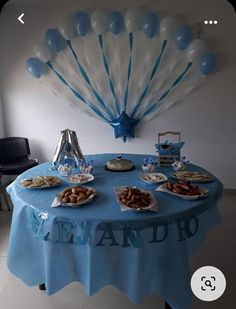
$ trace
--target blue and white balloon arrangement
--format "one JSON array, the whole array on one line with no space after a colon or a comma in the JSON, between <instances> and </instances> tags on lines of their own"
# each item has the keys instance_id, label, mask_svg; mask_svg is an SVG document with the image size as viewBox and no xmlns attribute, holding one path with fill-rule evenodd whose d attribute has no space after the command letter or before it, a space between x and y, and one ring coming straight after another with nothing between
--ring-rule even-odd
<instances>
[{"instance_id":1,"label":"blue and white balloon arrangement","mask_svg":"<svg viewBox=\"0 0 236 309\"><path fill-rule=\"evenodd\" d=\"M134 138L134 126L141 121L150 119L163 112L187 95L204 77L214 71L216 64L216 57L214 53L207 51L205 42L198 38L193 40L193 34L191 28L186 25L179 26L175 18L170 16L166 17L160 21L156 13L150 12L143 15L138 9L130 9L124 14L115 10L109 14L99 11L94 12L90 15L82 11L60 23L56 29L50 29L45 32L44 41L35 47L35 56L26 60L26 68L33 76L39 79L56 94L63 96L76 105L95 115L111 125L114 129L116 138L122 137L125 142L127 137Z\"/></svg>"}]
</instances>

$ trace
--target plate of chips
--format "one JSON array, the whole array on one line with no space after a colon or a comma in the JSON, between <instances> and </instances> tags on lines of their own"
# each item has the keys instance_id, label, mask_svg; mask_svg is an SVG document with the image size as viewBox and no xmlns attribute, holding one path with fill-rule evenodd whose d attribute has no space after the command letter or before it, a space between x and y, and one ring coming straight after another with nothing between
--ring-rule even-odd
<instances>
[{"instance_id":1,"label":"plate of chips","mask_svg":"<svg viewBox=\"0 0 236 309\"><path fill-rule=\"evenodd\" d=\"M30 189L39 189L52 188L59 185L63 183L62 179L56 176L34 176L36 177L25 178L21 180L20 181L19 183L21 187L27 188Z\"/></svg>"}]
</instances>

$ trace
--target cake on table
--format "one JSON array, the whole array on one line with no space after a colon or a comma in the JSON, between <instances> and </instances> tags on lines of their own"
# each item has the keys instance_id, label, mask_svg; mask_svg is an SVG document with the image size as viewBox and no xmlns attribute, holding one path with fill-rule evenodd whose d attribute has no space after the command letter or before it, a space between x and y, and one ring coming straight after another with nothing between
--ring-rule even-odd
<instances>
[{"instance_id":1,"label":"cake on table","mask_svg":"<svg viewBox=\"0 0 236 309\"><path fill-rule=\"evenodd\" d=\"M132 161L127 159L121 158L116 158L111 160L106 163L106 169L110 170L111 171L128 171L134 169L134 165Z\"/></svg>"}]
</instances>

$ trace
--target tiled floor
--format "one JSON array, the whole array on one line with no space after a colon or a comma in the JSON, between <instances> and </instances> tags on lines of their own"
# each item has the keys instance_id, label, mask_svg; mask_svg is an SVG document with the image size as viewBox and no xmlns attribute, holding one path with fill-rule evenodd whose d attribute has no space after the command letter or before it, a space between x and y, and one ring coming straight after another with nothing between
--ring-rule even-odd
<instances>
[{"instance_id":1,"label":"tiled floor","mask_svg":"<svg viewBox=\"0 0 236 309\"><path fill-rule=\"evenodd\" d=\"M160 309L164 308L164 302L157 296L148 296L142 305L136 305L130 302L125 295L116 289L110 286L103 289L92 297L88 297L84 294L83 287L78 283L71 284L55 295L48 297L41 291L37 287L33 288L28 287L8 271L6 264L7 246L8 242L11 214L7 211L0 212L0 308L11 309L39 309L43 308L50 309L118 309L148 309L153 308ZM236 214L236 196L227 194L220 203L220 211L223 218L223 224L212 230L208 235L207 239L199 251L193 257L191 261L192 272L201 266L210 265L220 268L225 274L227 281L227 286L225 294L219 300L212 302L203 302L194 298L193 309L223 309L232 309L236 308L236 270L235 266L236 260L236 244L234 235L236 235L236 226L235 222Z\"/></svg>"}]
</instances>

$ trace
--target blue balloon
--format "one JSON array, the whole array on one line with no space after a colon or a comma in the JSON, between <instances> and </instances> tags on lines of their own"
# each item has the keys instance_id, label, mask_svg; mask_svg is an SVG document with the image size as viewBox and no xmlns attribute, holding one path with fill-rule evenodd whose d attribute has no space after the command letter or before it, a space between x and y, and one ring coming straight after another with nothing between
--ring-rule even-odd
<instances>
[{"instance_id":1,"label":"blue balloon","mask_svg":"<svg viewBox=\"0 0 236 309\"><path fill-rule=\"evenodd\" d=\"M46 43L53 52L59 52L65 48L66 44L65 39L64 39L59 31L55 29L49 29L45 34L45 41Z\"/></svg>"},{"instance_id":2,"label":"blue balloon","mask_svg":"<svg viewBox=\"0 0 236 309\"><path fill-rule=\"evenodd\" d=\"M123 137L123 141L125 142L127 137L135 138L134 137L134 128L139 121L139 120L131 118L127 115L125 111L123 111L119 116L119 117L109 122L112 127L114 128L115 138L118 138Z\"/></svg>"},{"instance_id":3,"label":"blue balloon","mask_svg":"<svg viewBox=\"0 0 236 309\"><path fill-rule=\"evenodd\" d=\"M148 14L144 15L141 21L141 25L142 29L147 37L150 38L154 37L156 33L159 28L159 23L160 25L159 19L157 15L153 13L146 13Z\"/></svg>"},{"instance_id":4,"label":"blue balloon","mask_svg":"<svg viewBox=\"0 0 236 309\"><path fill-rule=\"evenodd\" d=\"M90 18L88 14L86 12L80 11L75 15L73 19L76 30L79 36L84 36L89 32L91 27L90 26Z\"/></svg>"},{"instance_id":5,"label":"blue balloon","mask_svg":"<svg viewBox=\"0 0 236 309\"><path fill-rule=\"evenodd\" d=\"M37 78L40 78L41 76L45 71L45 63L39 59L35 57L36 58L31 58L27 59L26 63L26 67L27 69L31 74L33 76Z\"/></svg>"},{"instance_id":6,"label":"blue balloon","mask_svg":"<svg viewBox=\"0 0 236 309\"><path fill-rule=\"evenodd\" d=\"M192 32L191 28L187 26L182 26L178 28L174 35L175 44L179 50L183 50L186 49L192 40L193 35Z\"/></svg>"},{"instance_id":7,"label":"blue balloon","mask_svg":"<svg viewBox=\"0 0 236 309\"><path fill-rule=\"evenodd\" d=\"M123 14L117 11L113 11L113 12L109 14L108 19L108 25L109 31L116 35L117 34L121 32L124 28L124 19Z\"/></svg>"},{"instance_id":8,"label":"blue balloon","mask_svg":"<svg viewBox=\"0 0 236 309\"><path fill-rule=\"evenodd\" d=\"M200 70L202 74L207 75L213 71L216 65L217 59L215 54L211 52L206 52L200 60Z\"/></svg>"}]
</instances>

